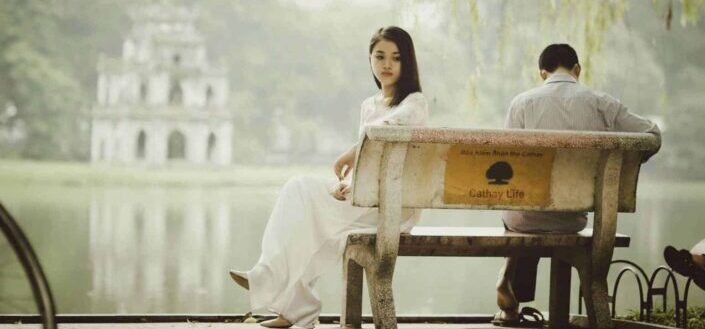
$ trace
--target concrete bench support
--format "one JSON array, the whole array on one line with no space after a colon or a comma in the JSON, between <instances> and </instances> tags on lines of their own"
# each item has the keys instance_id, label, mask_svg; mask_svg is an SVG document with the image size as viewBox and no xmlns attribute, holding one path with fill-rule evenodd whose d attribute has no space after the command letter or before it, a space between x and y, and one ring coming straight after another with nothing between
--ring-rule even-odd
<instances>
[{"instance_id":1,"label":"concrete bench support","mask_svg":"<svg viewBox=\"0 0 705 329\"><path fill-rule=\"evenodd\" d=\"M636 183L643 154L656 151L660 142L653 136L645 134L511 130L488 130L394 127L369 127L359 149L354 177L353 205L379 208L378 234L353 234L348 237L343 263L344 289L341 328L361 328L363 272L367 282L375 328L397 328L392 285L395 264L397 256L481 256L496 257L523 255L551 257L550 328L561 328L567 325L569 317L571 266L578 270L582 291L586 301L588 319L592 328L612 328L606 279L614 247L628 247L629 238L616 233L617 212L633 212L635 208ZM555 234L547 235L507 232L500 228L431 228L417 227L409 234L399 234L403 208L435 208L558 211L595 211L594 228L575 234ZM474 155L478 155L478 167L484 155L497 163L505 157L516 157L507 161L516 171L496 179L488 168L486 182L466 175L486 176L483 168L477 173ZM533 159L515 160L522 157L542 158L539 170L547 170L539 182L513 184L527 178L526 166ZM497 187L485 184L507 184L506 195L512 199L470 199L463 194L466 188L471 198L475 187L488 190L487 195L502 193ZM458 168L458 161L464 161L460 172L448 168Z\"/></svg>"}]
</instances>

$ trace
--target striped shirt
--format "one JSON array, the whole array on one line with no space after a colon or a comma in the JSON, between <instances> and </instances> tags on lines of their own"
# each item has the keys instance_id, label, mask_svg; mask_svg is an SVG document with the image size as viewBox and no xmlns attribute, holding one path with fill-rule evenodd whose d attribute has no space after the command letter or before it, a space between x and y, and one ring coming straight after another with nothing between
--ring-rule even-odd
<instances>
[{"instance_id":1,"label":"striped shirt","mask_svg":"<svg viewBox=\"0 0 705 329\"><path fill-rule=\"evenodd\" d=\"M656 124L631 112L615 98L603 92L593 90L578 83L574 77L568 74L557 73L551 75L541 86L520 94L514 98L510 104L505 124L505 128L597 131L620 132L638 132L651 133L660 137L660 130ZM505 224L511 231L526 232L576 232L585 228L587 222L586 213L564 212L506 211L503 218Z\"/></svg>"}]
</instances>

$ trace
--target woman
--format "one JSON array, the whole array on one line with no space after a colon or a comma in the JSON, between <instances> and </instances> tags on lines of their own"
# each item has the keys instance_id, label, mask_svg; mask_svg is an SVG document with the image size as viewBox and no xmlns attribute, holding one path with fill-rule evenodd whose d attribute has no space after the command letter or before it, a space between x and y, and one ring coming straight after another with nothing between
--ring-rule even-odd
<instances>
[{"instance_id":1,"label":"woman","mask_svg":"<svg viewBox=\"0 0 705 329\"><path fill-rule=\"evenodd\" d=\"M231 271L230 275L236 283L250 291L250 303L253 311L268 310L278 314L278 318L260 323L265 327L276 328L287 328L293 325L309 328L313 327L321 309L320 301L314 289L315 281L324 271L333 267L341 260L347 235L353 232L375 232L377 224L378 209L353 207L349 198L350 185L343 182L353 168L356 155L357 145L353 145L337 159L334 165L334 172L338 179L329 181L306 177L294 177L287 182L280 193L264 232L261 257L251 270L245 272ZM369 58L374 80L381 92L362 102L359 136L363 137L365 125L403 125L418 126L425 125L428 117L427 103L421 92L413 43L408 33L397 27L391 26L378 30L372 37L369 47ZM408 233L417 222L420 215L419 211L405 211L401 230Z\"/></svg>"}]
</instances>

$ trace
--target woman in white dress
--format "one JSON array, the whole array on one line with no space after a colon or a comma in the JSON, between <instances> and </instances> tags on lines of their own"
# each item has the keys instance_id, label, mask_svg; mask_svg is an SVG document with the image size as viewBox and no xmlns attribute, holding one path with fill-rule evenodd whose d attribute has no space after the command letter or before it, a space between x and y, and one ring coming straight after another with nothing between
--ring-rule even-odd
<instances>
[{"instance_id":1,"label":"woman in white dress","mask_svg":"<svg viewBox=\"0 0 705 329\"><path fill-rule=\"evenodd\" d=\"M352 232L374 232L377 226L378 210L374 208L353 207L349 195L350 188L345 179L353 168L357 147L356 143L340 156L334 164L335 179L327 180L308 177L295 177L290 179L281 190L264 232L260 259L248 272L230 271L230 275L237 284L249 290L251 311L268 310L277 314L278 318L260 323L265 327L276 328L287 328L293 325L310 329L314 326L321 309L321 304L314 287L318 277L325 271L339 264L348 234ZM380 92L362 102L359 136L363 137L365 125L400 125L425 126L428 116L427 102L421 92L413 43L409 34L399 27L380 28L372 37L369 48L369 58L374 79ZM419 219L418 211L404 212L405 219L402 223L401 232L409 232Z\"/></svg>"}]
</instances>

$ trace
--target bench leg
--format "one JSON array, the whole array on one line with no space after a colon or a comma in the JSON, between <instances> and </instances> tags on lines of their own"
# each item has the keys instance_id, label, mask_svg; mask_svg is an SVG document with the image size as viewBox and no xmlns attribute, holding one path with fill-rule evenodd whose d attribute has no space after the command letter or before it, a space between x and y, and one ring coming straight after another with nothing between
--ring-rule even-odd
<instances>
[{"instance_id":1,"label":"bench leg","mask_svg":"<svg viewBox=\"0 0 705 329\"><path fill-rule=\"evenodd\" d=\"M569 324L570 297L571 281L571 266L566 262L558 258L553 257L551 261L550 292L549 309L550 320L549 318L549 328L568 328Z\"/></svg>"},{"instance_id":2,"label":"bench leg","mask_svg":"<svg viewBox=\"0 0 705 329\"><path fill-rule=\"evenodd\" d=\"M589 324L590 328L603 329L614 328L609 307L610 298L608 294L608 289L606 275L601 275L593 270L592 266L589 265L578 268L580 279L580 287L584 297Z\"/></svg>"},{"instance_id":3,"label":"bench leg","mask_svg":"<svg viewBox=\"0 0 705 329\"><path fill-rule=\"evenodd\" d=\"M613 327L609 305L610 301L607 284L607 277L615 243L617 215L619 208L619 188L620 176L623 154L619 151L603 151L599 163L598 174L595 186L595 206L593 230L593 239L588 258L584 260L578 269L581 281L581 286L585 299L589 323L591 328L604 329Z\"/></svg>"},{"instance_id":4,"label":"bench leg","mask_svg":"<svg viewBox=\"0 0 705 329\"><path fill-rule=\"evenodd\" d=\"M368 289L375 327L377 329L397 329L397 324L392 288L392 282L393 270L379 271L379 268L365 268L365 274L367 278Z\"/></svg>"},{"instance_id":5,"label":"bench leg","mask_svg":"<svg viewBox=\"0 0 705 329\"><path fill-rule=\"evenodd\" d=\"M344 292L340 324L341 328L361 328L362 298L363 276L363 268L352 259L346 257L343 262Z\"/></svg>"}]
</instances>

